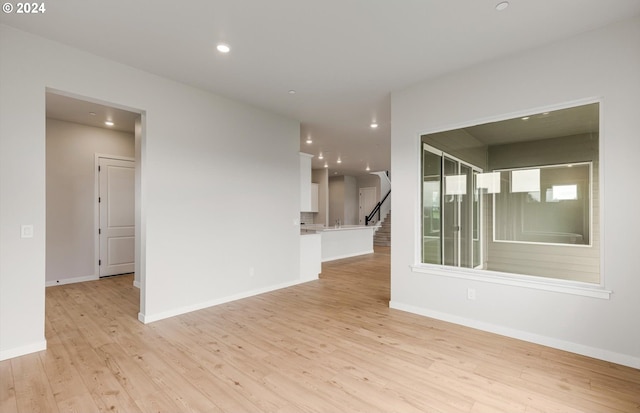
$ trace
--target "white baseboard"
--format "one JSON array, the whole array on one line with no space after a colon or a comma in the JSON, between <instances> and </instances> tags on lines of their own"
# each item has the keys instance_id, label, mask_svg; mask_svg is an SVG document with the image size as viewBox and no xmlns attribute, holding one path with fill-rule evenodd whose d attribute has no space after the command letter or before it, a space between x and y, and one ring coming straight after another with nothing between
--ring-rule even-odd
<instances>
[{"instance_id":1,"label":"white baseboard","mask_svg":"<svg viewBox=\"0 0 640 413\"><path fill-rule=\"evenodd\" d=\"M197 304L183 307L154 314L144 314L140 312L138 316L139 321L146 324L187 313L214 306L238 300L273 291L304 283L310 281L297 280L289 282L254 290L249 291L221 298L204 302Z\"/></svg>"},{"instance_id":2,"label":"white baseboard","mask_svg":"<svg viewBox=\"0 0 640 413\"><path fill-rule=\"evenodd\" d=\"M317 280L319 279L319 274L313 274L310 276L301 276L300 278L300 282L298 283L304 283Z\"/></svg>"},{"instance_id":3,"label":"white baseboard","mask_svg":"<svg viewBox=\"0 0 640 413\"><path fill-rule=\"evenodd\" d=\"M6 360L17 357L41 351L46 350L47 346L46 340L42 340L42 341L24 346L6 350L0 350L0 361Z\"/></svg>"},{"instance_id":4,"label":"white baseboard","mask_svg":"<svg viewBox=\"0 0 640 413\"><path fill-rule=\"evenodd\" d=\"M100 278L94 275L88 275L90 276L77 277L61 279L60 280L46 281L45 286L48 287L59 285L62 285L82 282L98 280Z\"/></svg>"},{"instance_id":5,"label":"white baseboard","mask_svg":"<svg viewBox=\"0 0 640 413\"><path fill-rule=\"evenodd\" d=\"M375 253L374 252L373 248L372 250L363 251L354 253L336 256L327 257L321 260L323 261L320 262L327 262L342 259L363 255Z\"/></svg>"},{"instance_id":6,"label":"white baseboard","mask_svg":"<svg viewBox=\"0 0 640 413\"><path fill-rule=\"evenodd\" d=\"M590 357L626 366L634 368L640 368L640 358L607 350L570 342L515 329L449 314L438 312L423 308L390 301L389 306L391 308L416 314L452 323L517 339L554 348Z\"/></svg>"}]
</instances>

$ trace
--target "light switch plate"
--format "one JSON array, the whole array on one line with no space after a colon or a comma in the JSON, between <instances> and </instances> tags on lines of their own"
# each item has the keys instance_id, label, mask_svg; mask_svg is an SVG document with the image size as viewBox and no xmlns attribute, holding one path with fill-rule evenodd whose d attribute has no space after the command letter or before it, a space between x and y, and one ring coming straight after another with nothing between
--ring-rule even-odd
<instances>
[{"instance_id":1,"label":"light switch plate","mask_svg":"<svg viewBox=\"0 0 640 413\"><path fill-rule=\"evenodd\" d=\"M21 228L21 238L33 238L34 233L34 229L33 225L22 225Z\"/></svg>"}]
</instances>

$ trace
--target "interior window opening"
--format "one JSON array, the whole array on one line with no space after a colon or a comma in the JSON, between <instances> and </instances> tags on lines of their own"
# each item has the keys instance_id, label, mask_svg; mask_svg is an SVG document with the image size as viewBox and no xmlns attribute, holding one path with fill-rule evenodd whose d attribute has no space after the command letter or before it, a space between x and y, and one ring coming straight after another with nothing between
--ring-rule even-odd
<instances>
[{"instance_id":1,"label":"interior window opening","mask_svg":"<svg viewBox=\"0 0 640 413\"><path fill-rule=\"evenodd\" d=\"M422 156L421 263L551 278L600 284L599 202L599 103L586 105L421 136Z\"/></svg>"}]
</instances>

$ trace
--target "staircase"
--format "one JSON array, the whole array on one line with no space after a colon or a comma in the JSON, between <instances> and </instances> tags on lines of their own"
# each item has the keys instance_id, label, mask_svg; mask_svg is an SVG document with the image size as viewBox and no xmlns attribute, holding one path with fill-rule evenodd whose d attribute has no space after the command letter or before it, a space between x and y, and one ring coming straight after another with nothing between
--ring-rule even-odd
<instances>
[{"instance_id":1,"label":"staircase","mask_svg":"<svg viewBox=\"0 0 640 413\"><path fill-rule=\"evenodd\" d=\"M382 223L375 232L374 237L374 246L391 246L391 215L389 212L386 217L382 219Z\"/></svg>"}]
</instances>

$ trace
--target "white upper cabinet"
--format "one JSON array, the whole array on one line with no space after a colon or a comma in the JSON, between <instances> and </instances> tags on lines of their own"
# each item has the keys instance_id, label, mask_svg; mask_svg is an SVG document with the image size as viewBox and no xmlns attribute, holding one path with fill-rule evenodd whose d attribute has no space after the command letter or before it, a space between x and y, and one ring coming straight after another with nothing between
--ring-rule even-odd
<instances>
[{"instance_id":1,"label":"white upper cabinet","mask_svg":"<svg viewBox=\"0 0 640 413\"><path fill-rule=\"evenodd\" d=\"M300 192L301 196L300 201L300 211L305 212L312 212L311 168L311 160L313 155L308 154L304 153L300 153ZM316 210L317 212L317 205Z\"/></svg>"}]
</instances>

